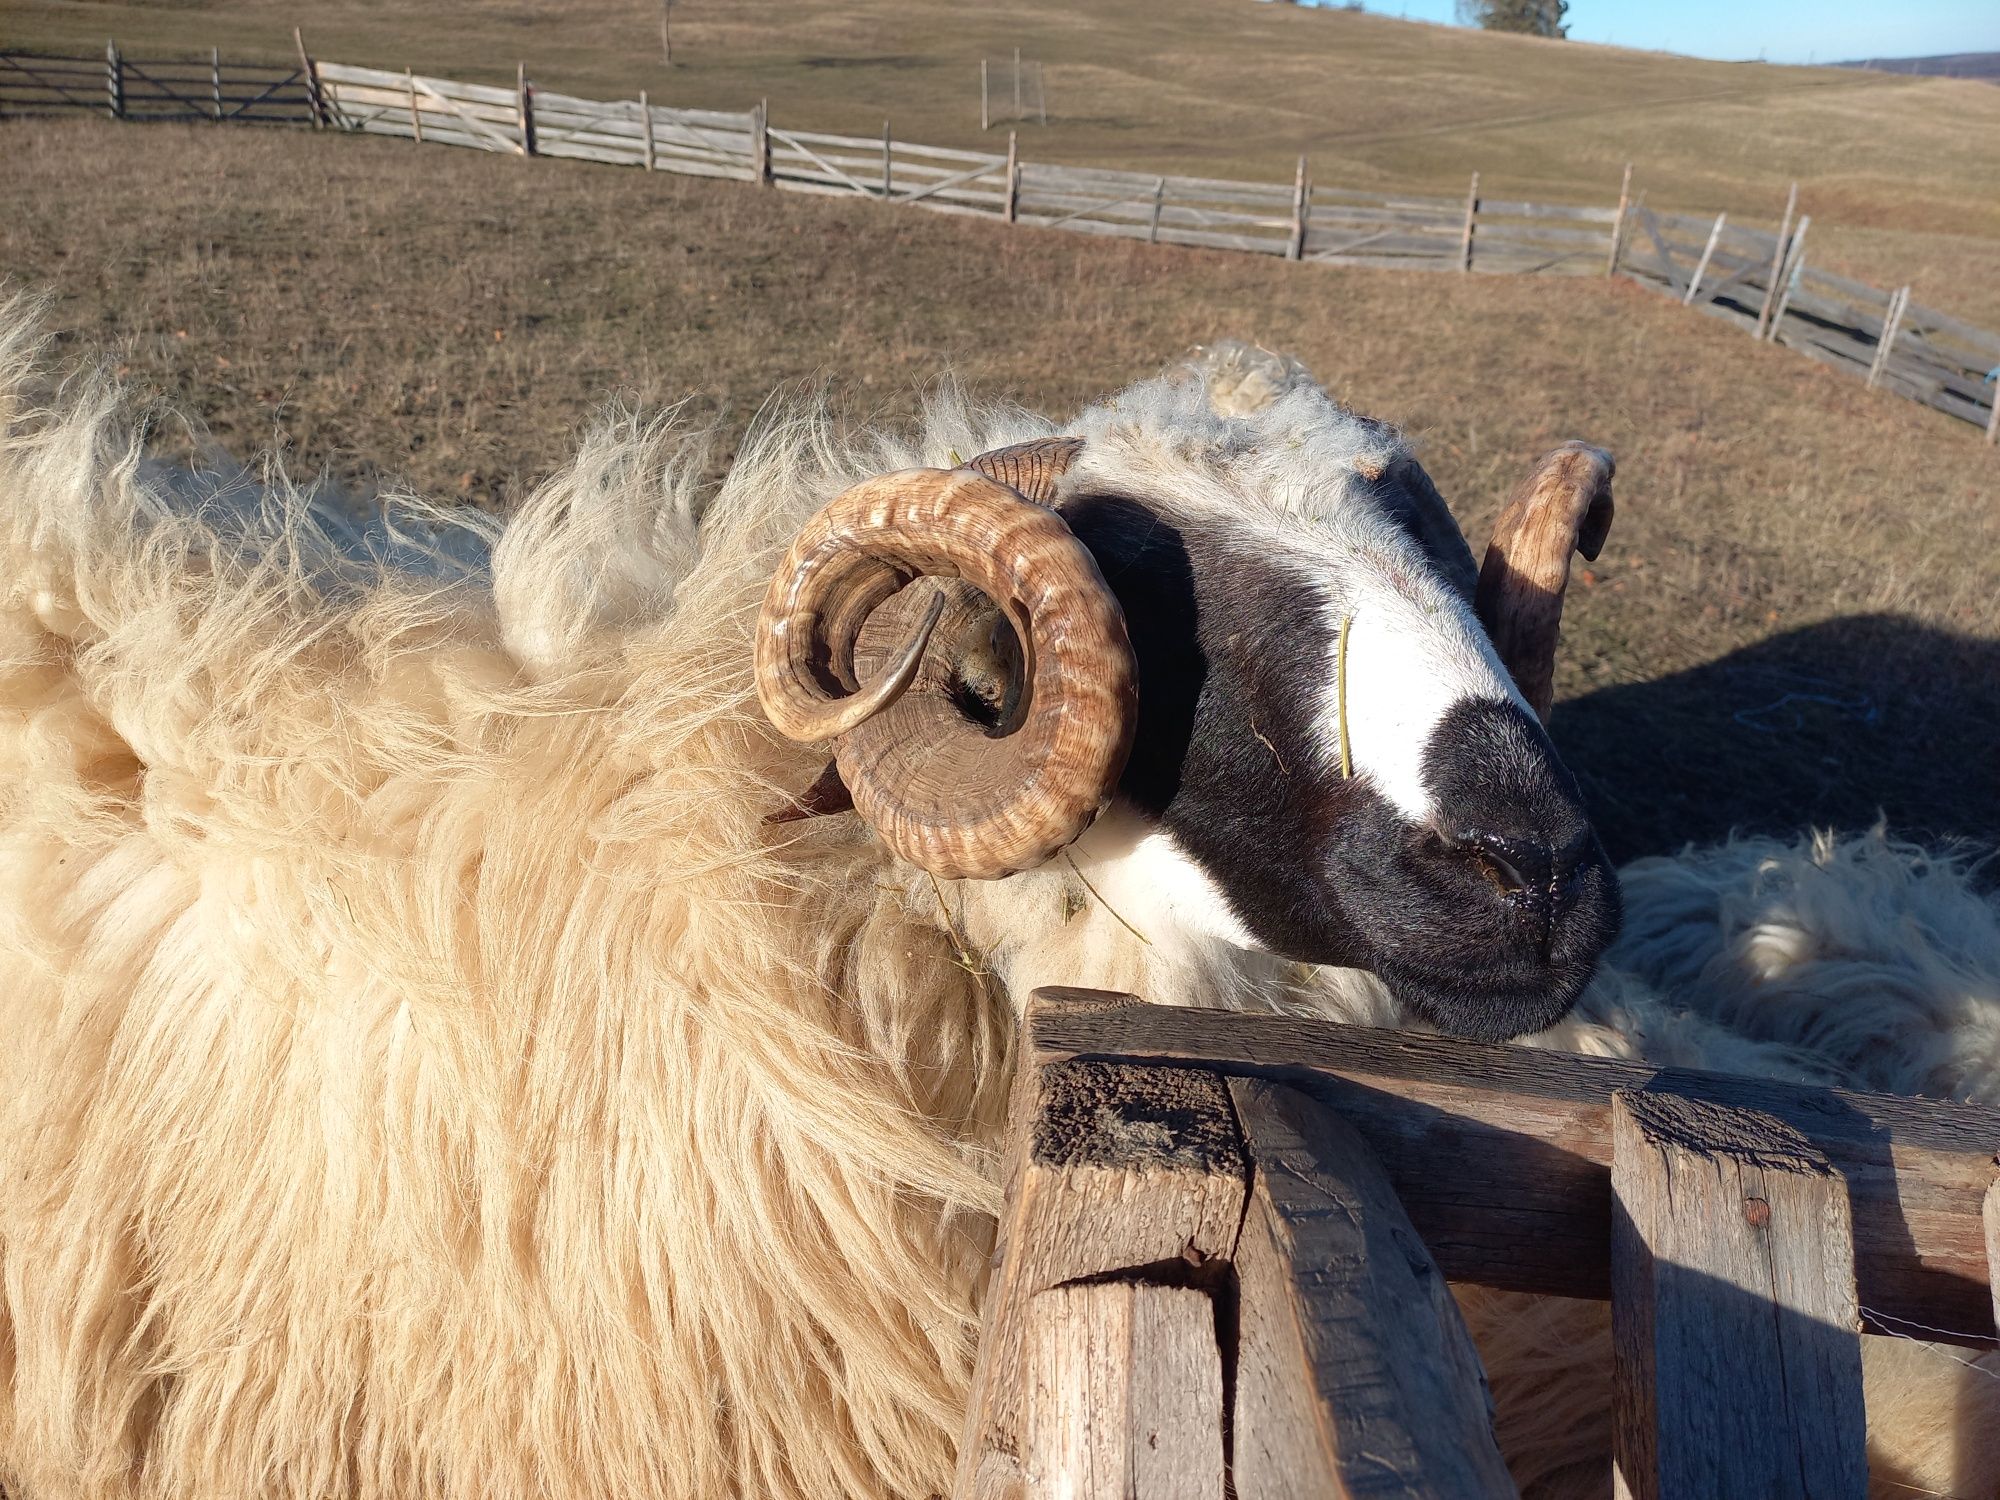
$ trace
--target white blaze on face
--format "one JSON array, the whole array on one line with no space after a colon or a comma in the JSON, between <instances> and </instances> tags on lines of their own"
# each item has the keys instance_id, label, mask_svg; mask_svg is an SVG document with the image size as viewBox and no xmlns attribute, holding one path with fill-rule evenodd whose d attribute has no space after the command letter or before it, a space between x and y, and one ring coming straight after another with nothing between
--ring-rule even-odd
<instances>
[{"instance_id":1,"label":"white blaze on face","mask_svg":"<svg viewBox=\"0 0 2000 1500\"><path fill-rule=\"evenodd\" d=\"M1338 776L1340 736L1338 639L1342 616L1348 617L1345 718L1352 765L1406 818L1416 824L1431 824L1435 811L1423 778L1424 756L1434 732L1447 713L1464 699L1510 700L1526 706L1466 603L1442 584L1410 576L1406 570L1358 566L1344 567L1330 583L1323 607L1328 621L1329 661L1310 667L1325 674L1320 728L1327 766Z\"/></svg>"},{"instance_id":2,"label":"white blaze on face","mask_svg":"<svg viewBox=\"0 0 2000 1500\"><path fill-rule=\"evenodd\" d=\"M1168 833L1121 802L1107 809L1071 847L1071 855L1106 905L1155 943L1172 936L1199 935L1246 948L1258 946L1232 910L1219 885Z\"/></svg>"}]
</instances>

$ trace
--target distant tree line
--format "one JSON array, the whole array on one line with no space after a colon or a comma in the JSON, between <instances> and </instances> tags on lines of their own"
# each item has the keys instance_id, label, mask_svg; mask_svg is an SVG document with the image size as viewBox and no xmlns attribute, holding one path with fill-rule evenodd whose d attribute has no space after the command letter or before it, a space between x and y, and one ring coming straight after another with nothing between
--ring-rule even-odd
<instances>
[{"instance_id":1,"label":"distant tree line","mask_svg":"<svg viewBox=\"0 0 2000 1500\"><path fill-rule=\"evenodd\" d=\"M1460 22L1490 30L1556 38L1567 37L1566 15L1569 7L1565 0L1457 0L1457 11Z\"/></svg>"}]
</instances>

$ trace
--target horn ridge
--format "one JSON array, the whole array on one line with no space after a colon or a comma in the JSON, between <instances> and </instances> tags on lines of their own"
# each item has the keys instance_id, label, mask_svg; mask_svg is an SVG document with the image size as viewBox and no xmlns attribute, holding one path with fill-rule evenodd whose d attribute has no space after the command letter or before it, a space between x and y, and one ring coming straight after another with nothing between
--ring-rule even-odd
<instances>
[{"instance_id":1,"label":"horn ridge","mask_svg":"<svg viewBox=\"0 0 2000 1500\"><path fill-rule=\"evenodd\" d=\"M788 738L833 740L835 761L855 804L898 855L942 877L995 878L1040 864L1084 830L1115 786L1129 752L1136 713L1136 667L1121 610L1090 554L1057 514L969 465L957 470L916 470L882 476L844 491L807 522L767 590L756 641L756 686L768 718ZM944 595L933 589L923 627L909 631L910 609L921 597L912 579L962 578L995 606L1019 639L1024 677L1020 711L1008 733L971 720L950 695L955 632L937 628ZM879 665L858 688L857 647Z\"/></svg>"},{"instance_id":2,"label":"horn ridge","mask_svg":"<svg viewBox=\"0 0 2000 1500\"><path fill-rule=\"evenodd\" d=\"M1546 454L1517 488L1497 523L1480 570L1475 597L1476 610L1498 653L1531 708L1545 723L1553 706L1555 657L1572 553L1580 551L1588 560L1597 557L1612 523L1614 509L1611 486L1616 463L1609 451L1573 440Z\"/></svg>"},{"instance_id":3,"label":"horn ridge","mask_svg":"<svg viewBox=\"0 0 2000 1500\"><path fill-rule=\"evenodd\" d=\"M1033 439L990 450L975 457L964 466L1001 482L1036 504L1052 508L1055 502L1058 482L1081 454L1084 444L1082 438L1054 436Z\"/></svg>"}]
</instances>

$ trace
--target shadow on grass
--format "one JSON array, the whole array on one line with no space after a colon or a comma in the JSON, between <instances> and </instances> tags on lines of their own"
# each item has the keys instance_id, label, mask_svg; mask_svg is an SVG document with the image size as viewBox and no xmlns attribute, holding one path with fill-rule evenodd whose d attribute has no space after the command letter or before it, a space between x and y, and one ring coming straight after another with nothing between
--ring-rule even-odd
<instances>
[{"instance_id":1,"label":"shadow on grass","mask_svg":"<svg viewBox=\"0 0 2000 1500\"><path fill-rule=\"evenodd\" d=\"M1556 706L1550 732L1581 784L1607 848L1616 862L1723 838L1731 832L1794 834L1812 825L1854 831L1885 817L1894 834L1927 840L1961 838L2000 848L2000 643L1955 635L1900 616L1872 615L1839 619L1775 636L1701 666L1649 682L1607 688Z\"/></svg>"}]
</instances>

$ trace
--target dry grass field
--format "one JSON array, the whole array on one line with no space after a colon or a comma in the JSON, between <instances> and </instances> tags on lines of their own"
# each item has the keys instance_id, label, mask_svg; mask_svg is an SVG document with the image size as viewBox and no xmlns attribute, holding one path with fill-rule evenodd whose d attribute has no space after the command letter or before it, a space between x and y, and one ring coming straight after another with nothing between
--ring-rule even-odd
<instances>
[{"instance_id":1,"label":"dry grass field","mask_svg":"<svg viewBox=\"0 0 2000 1500\"><path fill-rule=\"evenodd\" d=\"M307 133L62 121L0 124L0 276L49 291L51 323L73 357L108 359L144 399L164 398L155 438L169 452L283 450L294 469L328 468L352 484L399 476L423 489L502 508L563 457L600 402L622 393L650 405L685 398L728 450L773 390L819 388L851 418L907 414L926 385L952 371L980 394L1063 413L1218 336L1294 351L1351 405L1403 423L1473 537L1482 537L1513 479L1549 444L1577 434L1619 454L1619 519L1610 549L1575 588L1556 727L1622 855L1747 825L1864 824L1882 807L1899 827L2000 840L1993 745L2000 736L2000 533L1995 454L1963 425L1858 385L1624 283L1374 272L1112 242L722 183Z\"/></svg>"},{"instance_id":2,"label":"dry grass field","mask_svg":"<svg viewBox=\"0 0 2000 1500\"><path fill-rule=\"evenodd\" d=\"M677 0L675 68L660 66L656 0L550 0L533 5L451 0L416 5L377 0L0 0L0 43L99 52L112 35L132 54L225 52L282 61L293 56L291 28L301 22L316 53L344 61L511 84L517 60L548 86L586 94L741 110L766 97L779 124L872 135L888 115L904 140L979 146L977 59L1021 51L1045 65L1050 124L1025 128L1023 151L1041 160L1275 180L1289 179L1297 152L1310 152L1316 177L1328 184L1459 193L1473 169L1493 196L1613 203L1625 161L1654 206L1775 221L1789 180L1800 181L1818 264L1889 287L1913 280L1918 301L1999 328L2000 90L1979 82L1836 69L1737 64L1408 23L1380 16L1234 0L1022 0L1004 7L970 7L945 0L854 0L836 7L783 0Z\"/></svg>"}]
</instances>

